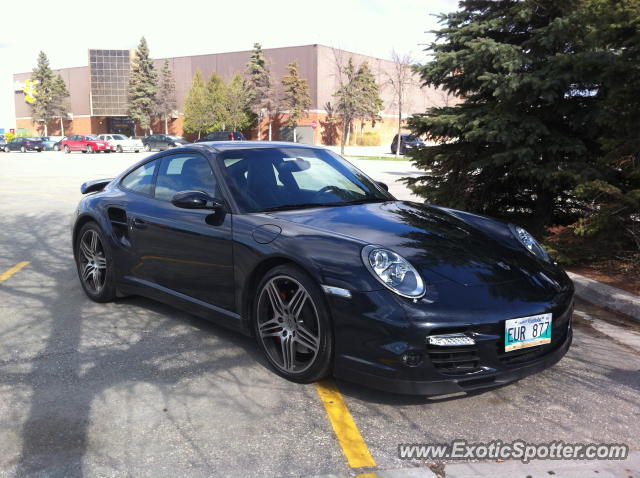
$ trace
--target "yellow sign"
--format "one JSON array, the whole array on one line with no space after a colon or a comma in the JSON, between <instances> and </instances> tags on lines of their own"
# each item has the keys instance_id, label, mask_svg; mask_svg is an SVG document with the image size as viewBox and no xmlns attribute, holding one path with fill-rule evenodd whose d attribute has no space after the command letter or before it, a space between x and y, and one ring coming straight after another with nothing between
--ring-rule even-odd
<instances>
[{"instance_id":1,"label":"yellow sign","mask_svg":"<svg viewBox=\"0 0 640 478\"><path fill-rule=\"evenodd\" d=\"M36 101L37 92L36 88L37 80L32 80L28 79L30 80L25 80L24 84L23 91L25 95L25 102L32 104Z\"/></svg>"}]
</instances>

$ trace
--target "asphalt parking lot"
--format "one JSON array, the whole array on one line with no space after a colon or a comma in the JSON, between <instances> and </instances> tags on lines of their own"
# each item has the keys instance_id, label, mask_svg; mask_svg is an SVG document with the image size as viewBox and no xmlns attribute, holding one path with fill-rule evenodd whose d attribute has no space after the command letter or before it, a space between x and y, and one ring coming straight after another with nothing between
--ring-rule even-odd
<instances>
[{"instance_id":1,"label":"asphalt parking lot","mask_svg":"<svg viewBox=\"0 0 640 478\"><path fill-rule=\"evenodd\" d=\"M70 244L70 217L80 197L79 186L84 180L112 177L144 154L70 154L46 152L42 153L0 153L0 323L0 476L130 476L285 477L357 473L349 467L348 451L341 446L316 384L298 386L271 373L252 340L161 304L140 298L128 298L109 304L94 304L85 297L77 280ZM511 385L474 395L445 399L399 396L340 382L336 386L376 467L364 471L423 466L421 462L406 462L396 457L399 443L444 443L461 437L471 442L503 440L627 443L633 451L640 449L640 353L604 335L576 315L574 344L566 357L553 368ZM410 197L397 179L412 171L409 162L359 161L355 162L375 179L387 182L398 197ZM604 314L591 307L590 315Z\"/></svg>"}]
</instances>

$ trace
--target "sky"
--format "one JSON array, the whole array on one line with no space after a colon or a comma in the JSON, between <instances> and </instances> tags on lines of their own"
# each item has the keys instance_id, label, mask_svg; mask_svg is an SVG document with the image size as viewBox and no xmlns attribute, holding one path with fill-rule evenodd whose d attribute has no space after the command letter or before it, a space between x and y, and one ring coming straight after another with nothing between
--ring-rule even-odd
<instances>
[{"instance_id":1,"label":"sky","mask_svg":"<svg viewBox=\"0 0 640 478\"><path fill-rule=\"evenodd\" d=\"M88 65L88 48L109 49L127 49L136 47L141 37L145 36L149 44L152 57L157 58L235 51L250 50L256 41L266 48L313 44L321 44L381 58L389 58L392 48L401 53L409 53L419 63L429 58L424 50L433 37L428 31L438 28L436 15L456 9L458 0L356 0L286 1L282 0L229 2L214 0L177 3L141 0L112 0L108 2L90 2L78 0L47 1L30 0L28 21L4 22L0 32L0 128L13 128L15 123L13 86L13 74L31 71L41 50L48 55L52 69Z\"/></svg>"}]
</instances>

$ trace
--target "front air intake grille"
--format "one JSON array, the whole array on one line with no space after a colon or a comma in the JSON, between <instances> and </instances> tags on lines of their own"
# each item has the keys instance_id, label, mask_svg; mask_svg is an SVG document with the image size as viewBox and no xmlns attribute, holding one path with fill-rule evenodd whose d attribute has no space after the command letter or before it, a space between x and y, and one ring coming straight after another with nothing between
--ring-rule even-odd
<instances>
[{"instance_id":1,"label":"front air intake grille","mask_svg":"<svg viewBox=\"0 0 640 478\"><path fill-rule=\"evenodd\" d=\"M471 373L479 370L479 359L476 345L466 346L445 346L427 345L427 350L429 358L434 367L441 373L454 375Z\"/></svg>"}]
</instances>

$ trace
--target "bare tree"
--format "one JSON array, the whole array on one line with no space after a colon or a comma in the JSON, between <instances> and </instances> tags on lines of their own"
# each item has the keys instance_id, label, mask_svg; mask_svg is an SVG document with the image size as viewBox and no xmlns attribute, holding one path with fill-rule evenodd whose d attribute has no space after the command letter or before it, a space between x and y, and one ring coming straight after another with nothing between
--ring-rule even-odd
<instances>
[{"instance_id":1,"label":"bare tree","mask_svg":"<svg viewBox=\"0 0 640 478\"><path fill-rule=\"evenodd\" d=\"M411 69L411 63L414 61L410 54L406 53L402 54L393 49L391 53L391 58L393 62L392 70L388 75L388 84L392 87L397 104L398 110L398 125L396 151L396 156L399 156L401 150L400 146L401 142L403 101L405 97L405 93L408 87L414 83L413 73Z\"/></svg>"}]
</instances>

